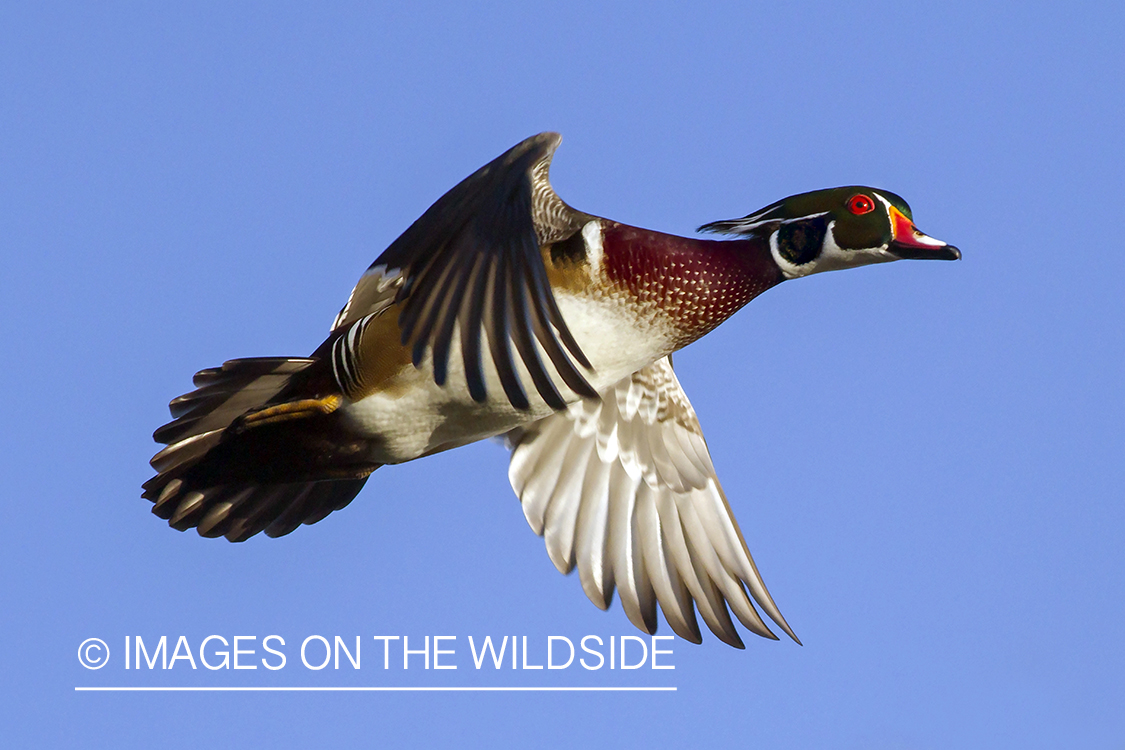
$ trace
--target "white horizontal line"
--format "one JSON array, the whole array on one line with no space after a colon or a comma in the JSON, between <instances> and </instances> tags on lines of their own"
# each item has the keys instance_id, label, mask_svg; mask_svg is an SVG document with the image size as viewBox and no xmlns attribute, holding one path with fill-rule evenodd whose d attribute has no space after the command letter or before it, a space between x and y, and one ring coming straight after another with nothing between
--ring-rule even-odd
<instances>
[{"instance_id":1,"label":"white horizontal line","mask_svg":"<svg viewBox=\"0 0 1125 750\"><path fill-rule=\"evenodd\" d=\"M213 687L165 686L143 687L129 686L123 687L95 686L93 687L74 687L75 691L82 692L673 692L677 691L677 687L533 687L511 686L487 687L400 687L388 686L366 687L308 687L292 686L270 687Z\"/></svg>"}]
</instances>

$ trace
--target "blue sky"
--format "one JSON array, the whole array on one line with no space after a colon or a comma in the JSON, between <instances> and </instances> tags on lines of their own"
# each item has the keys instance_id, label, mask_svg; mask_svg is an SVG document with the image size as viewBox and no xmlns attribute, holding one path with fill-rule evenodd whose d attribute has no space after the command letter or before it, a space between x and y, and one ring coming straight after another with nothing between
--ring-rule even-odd
<instances>
[{"instance_id":1,"label":"blue sky","mask_svg":"<svg viewBox=\"0 0 1125 750\"><path fill-rule=\"evenodd\" d=\"M854 747L1118 747L1125 739L1123 432L1122 211L1125 15L1117 4L738 3L708 5L497 3L484 10L437 4L197 4L42 4L0 11L0 328L5 349L3 467L3 725L14 746L470 745ZM378 472L348 510L285 538L234 545L168 530L139 496L168 400L188 389L192 372L238 356L304 355L316 348L361 270L444 190L521 138L549 128L565 135L551 172L556 190L577 209L681 235L706 222L740 216L792 193L842 184L876 184L908 199L920 229L961 247L961 263L900 263L808 278L773 289L675 360L742 528L774 598L806 645L753 639L739 653L709 635L702 646L671 641L673 670L475 670L466 638L528 636L532 664L551 636L636 636L617 603L604 614L552 566L507 485L505 451L489 442ZM185 639L195 652L208 635L265 637L286 638L284 670L123 669L125 637ZM86 686L675 686L676 693L75 693ZM456 670L384 669L376 635L456 635ZM363 668L307 670L298 645L308 636L362 638ZM77 645L94 636L110 645L110 664L93 672L76 663Z\"/></svg>"}]
</instances>

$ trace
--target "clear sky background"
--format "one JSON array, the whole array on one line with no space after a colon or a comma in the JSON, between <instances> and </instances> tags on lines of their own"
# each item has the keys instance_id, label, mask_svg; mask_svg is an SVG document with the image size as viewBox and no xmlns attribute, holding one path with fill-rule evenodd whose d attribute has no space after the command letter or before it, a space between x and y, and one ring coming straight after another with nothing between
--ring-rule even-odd
<instances>
[{"instance_id":1,"label":"clear sky background","mask_svg":"<svg viewBox=\"0 0 1125 750\"><path fill-rule=\"evenodd\" d=\"M496 3L473 11L450 4L8 4L0 13L0 334L3 343L1 721L10 747L441 746L912 748L1121 748L1125 742L1123 431L1124 15L1119 3L870 3ZM740 216L797 191L869 183L905 196L921 229L962 248L961 263L905 262L803 279L772 290L676 359L734 509L773 596L806 645L753 638L738 652L708 634L702 646L672 641L674 670L474 670L466 636L526 636L538 665L549 635L636 635L617 602L604 614L587 601L576 578L558 575L507 486L507 452L490 442L377 472L349 509L277 541L259 536L240 546L171 531L139 496L169 399L189 389L192 372L238 356L306 355L318 345L359 274L424 208L460 179L524 137L549 128L565 135L551 174L557 191L577 209L681 235L708 221ZM125 636L186 638L193 652L208 635L256 635L281 634L288 660L284 670L123 669ZM90 686L677 686L676 693L319 693L75 693ZM455 671L395 668L384 671L375 635L456 635ZM311 634L362 638L362 669L302 667L298 644ZM75 659L79 643L93 636L108 642L110 664L90 672Z\"/></svg>"}]
</instances>

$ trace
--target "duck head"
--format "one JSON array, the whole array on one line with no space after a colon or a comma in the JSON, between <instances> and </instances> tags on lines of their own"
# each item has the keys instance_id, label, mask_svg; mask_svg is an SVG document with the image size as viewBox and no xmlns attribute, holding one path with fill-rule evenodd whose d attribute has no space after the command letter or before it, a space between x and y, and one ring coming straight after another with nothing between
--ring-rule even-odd
<instances>
[{"instance_id":1,"label":"duck head","mask_svg":"<svg viewBox=\"0 0 1125 750\"><path fill-rule=\"evenodd\" d=\"M756 237L768 242L772 257L786 278L795 278L819 272L903 259L958 260L961 252L955 247L922 233L914 224L910 207L900 196L886 191L858 185L820 190L791 196L740 219L715 222L700 227L699 231Z\"/></svg>"}]
</instances>

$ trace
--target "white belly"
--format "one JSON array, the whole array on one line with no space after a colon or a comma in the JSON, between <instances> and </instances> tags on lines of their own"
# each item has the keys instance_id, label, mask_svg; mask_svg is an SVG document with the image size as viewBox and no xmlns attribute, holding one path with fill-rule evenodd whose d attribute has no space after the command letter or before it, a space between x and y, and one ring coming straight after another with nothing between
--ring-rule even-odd
<instances>
[{"instance_id":1,"label":"white belly","mask_svg":"<svg viewBox=\"0 0 1125 750\"><path fill-rule=\"evenodd\" d=\"M376 444L374 458L382 463L398 463L506 432L520 425L546 417L555 411L543 401L518 357L514 358L531 407L525 411L517 410L508 402L486 347L483 363L488 399L481 405L469 397L458 336L455 332L450 354L447 384L440 387L434 383L429 355L419 368L405 367L386 389L343 407L340 413L357 433L371 437ZM670 334L651 320L642 320L614 298L595 298L558 293L555 298L570 330L595 369L583 374L599 394L672 350ZM567 403L580 399L557 376L541 348L540 357Z\"/></svg>"}]
</instances>

